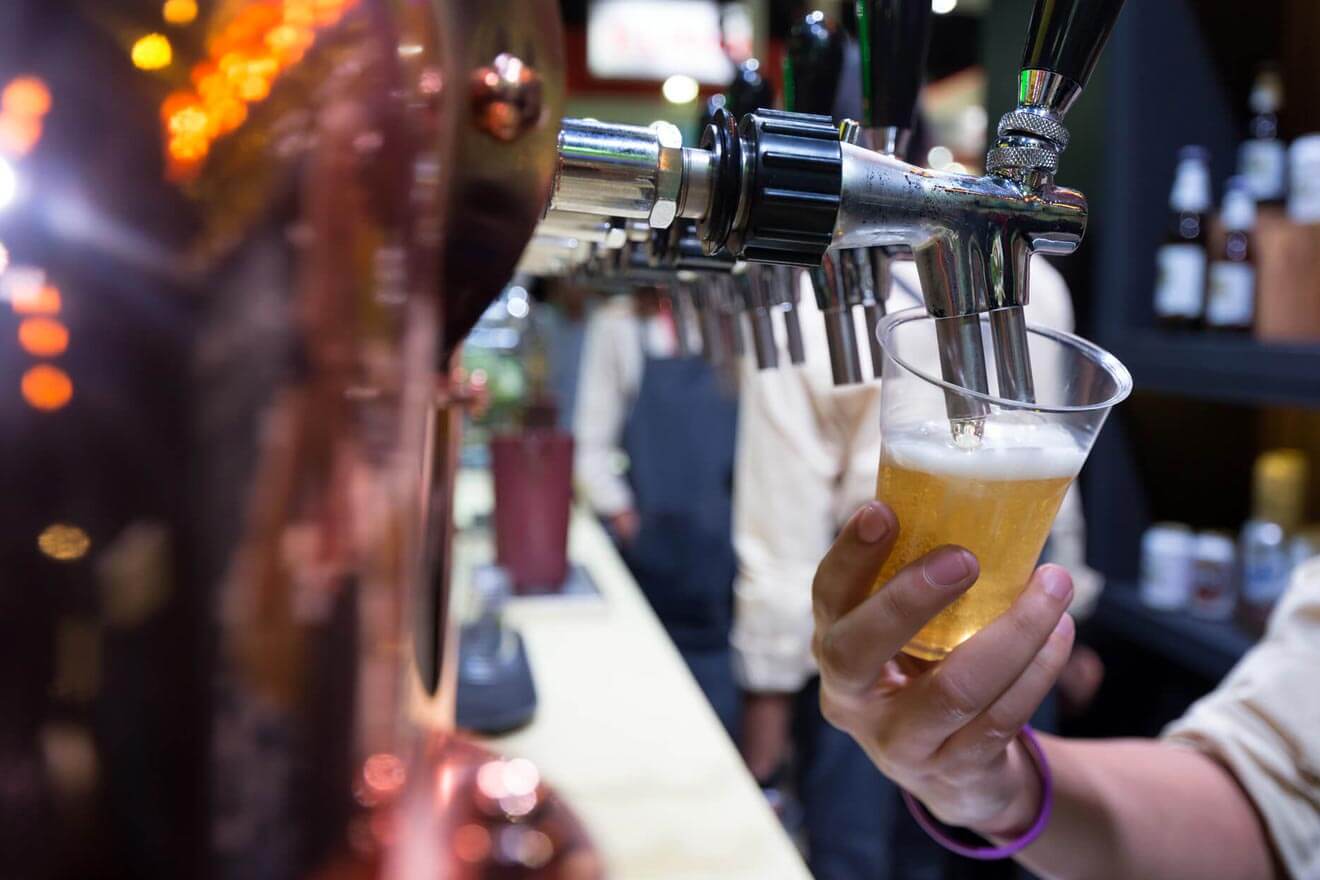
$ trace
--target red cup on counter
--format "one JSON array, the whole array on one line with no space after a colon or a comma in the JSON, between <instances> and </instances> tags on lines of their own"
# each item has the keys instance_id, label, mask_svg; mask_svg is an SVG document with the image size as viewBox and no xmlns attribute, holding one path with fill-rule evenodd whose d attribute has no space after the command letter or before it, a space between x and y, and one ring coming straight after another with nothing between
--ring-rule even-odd
<instances>
[{"instance_id":1,"label":"red cup on counter","mask_svg":"<svg viewBox=\"0 0 1320 880\"><path fill-rule=\"evenodd\" d=\"M495 495L496 562L510 573L515 594L557 593L561 591L568 573L567 541L572 495L573 438L571 434L552 428L533 428L514 433L496 435L490 442Z\"/></svg>"}]
</instances>

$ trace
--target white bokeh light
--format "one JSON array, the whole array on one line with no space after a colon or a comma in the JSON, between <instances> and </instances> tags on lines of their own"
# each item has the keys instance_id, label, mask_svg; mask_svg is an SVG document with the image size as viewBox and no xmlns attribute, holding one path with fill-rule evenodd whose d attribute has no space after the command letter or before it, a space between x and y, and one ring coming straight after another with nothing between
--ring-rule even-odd
<instances>
[{"instance_id":1,"label":"white bokeh light","mask_svg":"<svg viewBox=\"0 0 1320 880\"><path fill-rule=\"evenodd\" d=\"M17 194L18 186L18 180L16 172L11 163L0 157L0 210L7 208L12 204Z\"/></svg>"},{"instance_id":2,"label":"white bokeh light","mask_svg":"<svg viewBox=\"0 0 1320 880\"><path fill-rule=\"evenodd\" d=\"M699 93L699 85L696 79L686 75L678 74L668 77L662 84L662 94L666 100L675 104L685 104L694 101Z\"/></svg>"}]
</instances>

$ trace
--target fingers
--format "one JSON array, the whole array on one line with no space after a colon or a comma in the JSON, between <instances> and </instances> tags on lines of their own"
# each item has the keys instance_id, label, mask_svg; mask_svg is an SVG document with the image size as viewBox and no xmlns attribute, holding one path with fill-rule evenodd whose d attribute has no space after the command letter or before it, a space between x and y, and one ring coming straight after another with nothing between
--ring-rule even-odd
<instances>
[{"instance_id":1,"label":"fingers","mask_svg":"<svg viewBox=\"0 0 1320 880\"><path fill-rule=\"evenodd\" d=\"M969 551L957 547L941 547L903 568L878 591L821 631L817 646L818 661L831 686L859 691L869 689L880 675L886 663L933 617L970 587L979 573L977 561Z\"/></svg>"},{"instance_id":2,"label":"fingers","mask_svg":"<svg viewBox=\"0 0 1320 880\"><path fill-rule=\"evenodd\" d=\"M888 506L877 500L862 506L849 520L818 567L813 584L813 600L818 628L828 624L851 609L866 597L880 568L888 557L898 532L898 521Z\"/></svg>"},{"instance_id":3,"label":"fingers","mask_svg":"<svg viewBox=\"0 0 1320 880\"><path fill-rule=\"evenodd\" d=\"M909 728L920 731L922 740L941 743L1001 698L1033 666L1065 614L1072 595L1072 581L1065 568L1049 565L1041 567L1009 610L955 650L934 671L916 681L902 696ZM1051 667L1033 670L1031 680L1036 681L1047 671L1051 681L1058 670ZM1046 660L1054 661L1052 652Z\"/></svg>"},{"instance_id":4,"label":"fingers","mask_svg":"<svg viewBox=\"0 0 1320 880\"><path fill-rule=\"evenodd\" d=\"M1076 628L1071 617L1065 612L1043 646L1031 660L1022 675L992 704L969 724L946 741L939 751L947 755L949 761L968 766L982 766L998 755L1030 720L1055 683L1071 653Z\"/></svg>"}]
</instances>

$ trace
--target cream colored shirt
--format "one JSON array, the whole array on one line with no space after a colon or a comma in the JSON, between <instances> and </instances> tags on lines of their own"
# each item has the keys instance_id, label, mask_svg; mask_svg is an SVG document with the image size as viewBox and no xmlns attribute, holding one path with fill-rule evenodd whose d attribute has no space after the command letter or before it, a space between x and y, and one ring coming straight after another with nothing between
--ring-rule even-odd
<instances>
[{"instance_id":1,"label":"cream colored shirt","mask_svg":"<svg viewBox=\"0 0 1320 880\"><path fill-rule=\"evenodd\" d=\"M1253 802L1288 876L1305 880L1320 878L1320 560L1320 556L1300 567L1271 618L1264 638L1249 651L1220 685L1162 733L1168 741L1203 751L1227 767Z\"/></svg>"},{"instance_id":2,"label":"cream colored shirt","mask_svg":"<svg viewBox=\"0 0 1320 880\"><path fill-rule=\"evenodd\" d=\"M797 691L816 671L810 648L812 631L811 586L816 568L841 526L856 508L873 497L879 457L879 383L873 380L861 311L856 309L857 334L867 381L857 385L834 387L820 315L806 283L799 303L807 358L805 365L758 372L749 362L742 377L735 484L734 537L739 560L732 639L741 683L751 691ZM1100 577L1084 564L1084 524L1076 491L1070 491L1056 520L1051 541L1051 560L1065 565L1073 572L1075 585L1074 613L1086 613L1100 589ZM1069 332L1073 325L1072 303L1061 275L1043 259L1033 259L1028 321ZM898 261L887 307L890 312L919 305L919 285L913 263ZM789 364L786 350L780 351L781 364Z\"/></svg>"}]
</instances>

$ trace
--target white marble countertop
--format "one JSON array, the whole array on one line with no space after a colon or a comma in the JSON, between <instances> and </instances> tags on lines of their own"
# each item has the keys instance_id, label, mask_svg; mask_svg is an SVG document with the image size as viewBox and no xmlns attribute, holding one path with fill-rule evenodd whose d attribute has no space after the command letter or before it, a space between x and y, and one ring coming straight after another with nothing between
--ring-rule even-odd
<instances>
[{"instance_id":1,"label":"white marble countertop","mask_svg":"<svg viewBox=\"0 0 1320 880\"><path fill-rule=\"evenodd\" d=\"M601 593L596 597L514 599L506 609L506 620L522 634L529 655L539 699L536 716L529 727L485 742L503 755L529 757L584 821L614 880L791 880L811 877L671 642L595 518L575 510L570 527L570 558L588 571ZM460 607L471 567L492 560L493 544L489 530L471 528L474 518L491 508L490 479L484 472L464 471L456 486L455 597Z\"/></svg>"}]
</instances>

